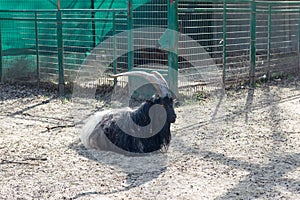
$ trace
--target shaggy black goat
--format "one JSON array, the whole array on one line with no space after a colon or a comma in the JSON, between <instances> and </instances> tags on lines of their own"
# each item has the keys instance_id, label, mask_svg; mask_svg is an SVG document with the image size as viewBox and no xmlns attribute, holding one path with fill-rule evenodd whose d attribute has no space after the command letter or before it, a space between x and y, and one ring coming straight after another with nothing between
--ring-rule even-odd
<instances>
[{"instance_id":1,"label":"shaggy black goat","mask_svg":"<svg viewBox=\"0 0 300 200\"><path fill-rule=\"evenodd\" d=\"M88 148L113 151L121 153L147 153L159 150L163 148L167 148L170 142L171 138L170 125L176 121L176 116L173 105L173 99L170 94L165 79L157 72L152 72L151 74L144 72L128 72L115 75L113 77L126 76L142 76L151 82L158 91L159 95L155 95L150 99L143 103L140 107L135 110L130 110L128 107L127 110L110 110L97 113L88 122L84 127L82 132L81 139L84 145Z\"/></svg>"}]
</instances>

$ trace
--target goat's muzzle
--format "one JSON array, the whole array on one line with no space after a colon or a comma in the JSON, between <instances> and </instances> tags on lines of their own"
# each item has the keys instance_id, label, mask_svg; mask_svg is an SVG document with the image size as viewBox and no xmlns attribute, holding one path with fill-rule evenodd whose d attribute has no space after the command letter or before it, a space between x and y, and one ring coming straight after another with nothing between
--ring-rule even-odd
<instances>
[{"instance_id":1,"label":"goat's muzzle","mask_svg":"<svg viewBox=\"0 0 300 200\"><path fill-rule=\"evenodd\" d=\"M177 117L176 114L174 114L170 116L169 121L171 123L175 123Z\"/></svg>"}]
</instances>

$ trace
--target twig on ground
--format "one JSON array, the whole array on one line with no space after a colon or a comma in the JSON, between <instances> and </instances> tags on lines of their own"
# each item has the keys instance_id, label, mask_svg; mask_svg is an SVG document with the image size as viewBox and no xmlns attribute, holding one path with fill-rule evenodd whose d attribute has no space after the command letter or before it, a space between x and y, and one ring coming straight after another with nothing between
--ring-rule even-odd
<instances>
[{"instance_id":1,"label":"twig on ground","mask_svg":"<svg viewBox=\"0 0 300 200\"><path fill-rule=\"evenodd\" d=\"M49 132L54 129L61 128L66 128L75 127L75 124L70 124L66 125L59 125L51 127L46 126L48 127L45 128L48 129L44 131L41 133L48 132Z\"/></svg>"},{"instance_id":2,"label":"twig on ground","mask_svg":"<svg viewBox=\"0 0 300 200\"><path fill-rule=\"evenodd\" d=\"M39 165L39 163L32 163L27 161L47 161L47 158L27 158L19 161L9 160L2 160L0 163L0 165L7 164L13 164L28 165Z\"/></svg>"}]
</instances>

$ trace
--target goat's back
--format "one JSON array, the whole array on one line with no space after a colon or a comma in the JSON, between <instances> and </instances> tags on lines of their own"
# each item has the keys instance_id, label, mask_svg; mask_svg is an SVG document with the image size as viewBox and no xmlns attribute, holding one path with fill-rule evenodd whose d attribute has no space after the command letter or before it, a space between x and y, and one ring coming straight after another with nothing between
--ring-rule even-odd
<instances>
[{"instance_id":1,"label":"goat's back","mask_svg":"<svg viewBox=\"0 0 300 200\"><path fill-rule=\"evenodd\" d=\"M85 123L81 130L80 137L83 144L86 148L95 148L94 145L91 145L90 137L91 135L94 131L96 127L107 115L111 114L120 113L122 112L132 110L129 108L125 108L121 109L111 110L112 109L97 112L88 118ZM103 133L99 133L102 132L101 130L97 130L100 131L98 134L102 134Z\"/></svg>"},{"instance_id":2,"label":"goat's back","mask_svg":"<svg viewBox=\"0 0 300 200\"><path fill-rule=\"evenodd\" d=\"M84 125L81 131L81 136L80 134L81 140L83 144L86 148L92 148L90 144L90 139L89 141L90 136L94 130L98 123L102 121L103 117L111 112L111 110L104 110L106 111L101 111L96 113L88 118L86 123Z\"/></svg>"}]
</instances>

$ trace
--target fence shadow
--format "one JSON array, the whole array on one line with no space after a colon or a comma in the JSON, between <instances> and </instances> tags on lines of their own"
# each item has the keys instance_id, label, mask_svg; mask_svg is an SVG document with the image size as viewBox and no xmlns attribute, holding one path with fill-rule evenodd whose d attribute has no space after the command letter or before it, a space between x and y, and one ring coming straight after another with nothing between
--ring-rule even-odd
<instances>
[{"instance_id":1,"label":"fence shadow","mask_svg":"<svg viewBox=\"0 0 300 200\"><path fill-rule=\"evenodd\" d=\"M209 150L204 150L192 148L186 145L180 138L176 138L178 146L188 154L193 154L208 162L212 161L224 165L237 169L244 170L249 172L249 174L236 184L233 188L228 190L225 194L216 198L216 199L220 200L237 199L256 199L260 197L265 194L265 189L272 190L270 189L276 190L276 187L281 186L288 189L289 191L294 193L299 194L300 185L300 181L298 180L287 178L285 177L288 173L293 171L300 167L300 153L296 153L281 155L279 156L275 155L270 158L270 162L264 165L256 164L239 160L234 158L228 157L221 153L217 153Z\"/></svg>"},{"instance_id":2,"label":"fence shadow","mask_svg":"<svg viewBox=\"0 0 300 200\"><path fill-rule=\"evenodd\" d=\"M172 142L176 141L176 145L173 145L174 150L189 154L195 155L209 162L213 161L218 163L249 172L250 173L246 176L231 189L230 189L223 195L216 198L221 200L239 198L245 197L252 198L259 198L263 195L262 186L275 190L277 186L284 186L289 185L290 192L299 193L300 181L286 178L285 176L300 166L300 153L286 154L278 154L274 153L269 162L263 165L255 164L228 157L220 153L216 153L212 151L194 148L185 143L181 138L175 136ZM144 184L157 178L167 169L167 155L163 154L159 155L148 155L144 157L127 157L113 153L99 152L96 154L86 149L78 142L70 144L70 148L74 150L81 156L88 158L94 162L98 162L104 165L114 166L123 170L126 175L126 182L128 182L128 186L108 192L94 191L78 194L70 199L76 199L93 195L107 195L129 190ZM259 104L254 104L254 96L255 90L250 89L248 92L244 108L216 119L217 120L232 119L245 113L245 123L248 124L248 114L254 111L268 107L271 114L276 115L277 104L294 100L300 98L300 94L294 94L281 98L272 98L270 94L270 90L266 90L266 95L270 95L268 102L263 102ZM182 127L176 130L178 132L185 130L186 131L207 125L209 121L202 122L188 127ZM143 163L144 170L140 169L133 164L138 162ZM271 131L275 131L275 127L271 124ZM223 105L218 104L218 108ZM135 177L139 177L137 182ZM276 136L270 136L274 138Z\"/></svg>"},{"instance_id":3,"label":"fence shadow","mask_svg":"<svg viewBox=\"0 0 300 200\"><path fill-rule=\"evenodd\" d=\"M234 119L241 116L242 113L245 117L244 123L248 125L249 119L249 114L254 111L266 109L271 117L269 122L266 121L266 125L270 128L271 133L270 138L272 141L274 151L270 154L269 162L262 164L255 164L226 156L221 153L217 153L204 147L202 149L192 147L179 137L173 138L173 142L176 141L176 145L173 145L175 151L183 151L187 154L192 154L206 161L211 162L211 161L237 169L244 170L249 173L233 187L224 194L216 198L217 200L238 199L253 199L262 198L266 193L266 191L276 191L277 195L281 191L277 191L277 187L281 187L292 193L299 194L300 186L300 179L288 178L288 174L300 167L300 153L293 153L277 151L278 148L286 145L285 141L281 141L283 129L280 126L281 117L281 112L278 105L286 102L298 100L300 99L300 93L293 93L289 95L280 96L272 91L267 84L263 97L267 100L256 104L254 100L255 89L249 89L245 101L244 107L238 110L220 117L216 120ZM209 124L208 120L200 123L202 124L197 123L191 127L182 127L176 130L178 131L196 129ZM293 86L278 86L281 87L287 87L291 89L291 91L295 90L299 91L298 85Z\"/></svg>"},{"instance_id":4,"label":"fence shadow","mask_svg":"<svg viewBox=\"0 0 300 200\"><path fill-rule=\"evenodd\" d=\"M245 111L244 109L245 115L245 123L248 124L249 118L248 113L251 112L251 107L253 106L253 102L254 92L255 90L251 88L252 89L249 89L246 102L245 107Z\"/></svg>"},{"instance_id":5,"label":"fence shadow","mask_svg":"<svg viewBox=\"0 0 300 200\"><path fill-rule=\"evenodd\" d=\"M246 197L251 199L255 198L259 198L266 193L262 188L269 189L273 189L277 186L282 186L286 187L288 184L290 192L298 193L300 186L300 181L294 180L283 177L288 173L293 171L300 166L300 153L290 154L282 156L274 156L271 162L263 166L256 165L230 158L226 157L223 155L211 152L208 152L207 157L212 160L217 161L225 165L241 169L250 172L249 174L232 189L231 189L225 194L216 199L220 200L231 199L235 197L245 198Z\"/></svg>"},{"instance_id":6,"label":"fence shadow","mask_svg":"<svg viewBox=\"0 0 300 200\"><path fill-rule=\"evenodd\" d=\"M229 119L233 120L237 117L240 117L241 114L245 114L245 121L247 124L248 120L248 114L251 112L259 110L270 106L274 106L277 104L286 102L291 101L296 99L300 99L300 94L293 94L285 97L274 99L276 98L270 98L271 101L267 102L261 102L260 104L254 105L253 102L255 91L255 89L249 89L248 92L247 99L245 105L245 107L235 111L231 113L226 114L222 116L218 116L214 118L214 121L217 122L227 119ZM204 121L193 123L195 124L190 124L186 126L183 126L177 129L177 131L184 131L196 129L209 124L211 120L202 120ZM294 86L288 86L288 88L291 88L291 91L299 91L299 88L300 89L298 85ZM279 85L278 87L282 88L287 86L281 86ZM219 111L216 107L215 112ZM222 105L218 105L219 108ZM221 99L220 102L222 101Z\"/></svg>"}]
</instances>

